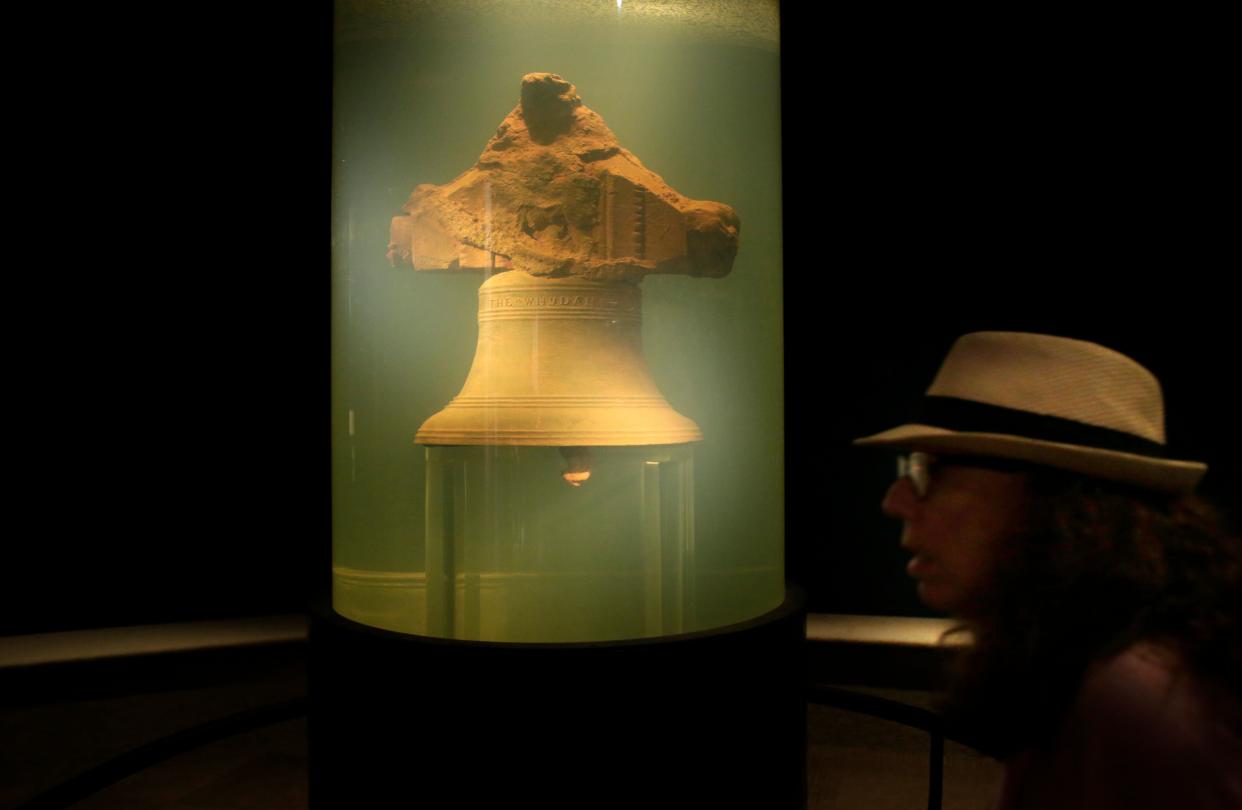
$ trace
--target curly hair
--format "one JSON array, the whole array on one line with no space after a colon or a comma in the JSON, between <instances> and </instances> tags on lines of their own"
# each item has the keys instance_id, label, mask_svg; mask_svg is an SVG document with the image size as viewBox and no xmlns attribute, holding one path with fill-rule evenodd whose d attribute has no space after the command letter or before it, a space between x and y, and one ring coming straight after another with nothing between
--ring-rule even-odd
<instances>
[{"instance_id":1,"label":"curly hair","mask_svg":"<svg viewBox=\"0 0 1242 810\"><path fill-rule=\"evenodd\" d=\"M1037 467L1029 472L1031 503L1025 526L1004 547L987 594L985 615L951 631L969 630L975 640L950 665L950 689L942 708L957 737L999 758L1030 745L1049 745L1060 720L1069 709L1087 667L1143 639L1174 649L1196 674L1228 686L1242 683L1242 539L1226 530L1220 512L1198 496L1171 496Z\"/></svg>"}]
</instances>

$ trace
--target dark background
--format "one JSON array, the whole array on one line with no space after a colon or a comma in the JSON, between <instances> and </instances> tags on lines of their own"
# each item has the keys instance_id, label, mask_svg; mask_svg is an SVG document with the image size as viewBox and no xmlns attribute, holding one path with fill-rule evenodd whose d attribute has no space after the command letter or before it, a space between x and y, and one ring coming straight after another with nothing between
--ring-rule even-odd
<instances>
[{"instance_id":1,"label":"dark background","mask_svg":"<svg viewBox=\"0 0 1242 810\"><path fill-rule=\"evenodd\" d=\"M9 403L13 448L3 634L296 611L327 590L330 575L329 396L329 250L331 134L331 6L314 2L269 6L241 17L201 9L183 18L99 20L69 63L69 77L31 95L37 120L19 162L35 167L33 215L42 230L14 228L17 240L34 248L11 300L16 319ZM1162 20L1132 35L1129 21L859 17L786 2L782 10L785 226L788 577L809 589L811 611L925 615L904 575L897 527L879 516L878 502L893 473L890 457L851 449L849 440L901 422L956 336L977 329L1030 330L1094 340L1130 354L1165 384L1169 438L1178 456L1212 464L1202 491L1229 506L1242 491L1233 389L1238 344L1231 272L1237 264L1218 190L1235 188L1210 57Z\"/></svg>"},{"instance_id":2,"label":"dark background","mask_svg":"<svg viewBox=\"0 0 1242 810\"><path fill-rule=\"evenodd\" d=\"M811 611L927 615L904 576L898 526L879 516L879 499L894 475L891 455L848 447L849 440L902 423L956 336L983 328L1042 332L1101 342L1140 361L1163 382L1172 456L1211 464L1200 491L1227 507L1237 505L1242 488L1235 396L1237 298L1229 269L1237 260L1219 191L1237 174L1229 163L1212 46L1202 29L1173 18L974 17L937 11L918 16L812 16L805 3L782 6L784 116L788 567L790 577L809 586Z\"/></svg>"}]
</instances>

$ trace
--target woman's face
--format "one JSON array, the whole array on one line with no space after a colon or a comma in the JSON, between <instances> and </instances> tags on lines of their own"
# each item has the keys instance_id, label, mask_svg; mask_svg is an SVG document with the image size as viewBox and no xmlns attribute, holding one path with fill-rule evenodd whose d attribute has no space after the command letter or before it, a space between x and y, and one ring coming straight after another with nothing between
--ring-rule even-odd
<instances>
[{"instance_id":1,"label":"woman's face","mask_svg":"<svg viewBox=\"0 0 1242 810\"><path fill-rule=\"evenodd\" d=\"M982 609L997 560L1006 540L1014 536L1025 520L1029 499L1026 474L956 464L950 456L931 460L927 493L920 499L910 479L902 476L888 490L881 506L886 515L904 521L900 545L914 554L907 566L907 573L917 581L920 600L931 608L967 618Z\"/></svg>"}]
</instances>

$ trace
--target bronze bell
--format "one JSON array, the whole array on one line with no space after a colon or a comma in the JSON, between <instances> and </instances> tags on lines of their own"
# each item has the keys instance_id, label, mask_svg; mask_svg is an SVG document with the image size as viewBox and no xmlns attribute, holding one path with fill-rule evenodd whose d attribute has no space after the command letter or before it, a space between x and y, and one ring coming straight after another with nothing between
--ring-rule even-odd
<instances>
[{"instance_id":1,"label":"bronze bell","mask_svg":"<svg viewBox=\"0 0 1242 810\"><path fill-rule=\"evenodd\" d=\"M479 345L461 393L419 428L415 441L427 445L531 445L563 447L678 444L702 439L698 425L669 406L652 379L641 349L641 278L653 272L719 277L729 273L737 249L739 222L731 207L718 203L692 200L680 195L621 146L600 117L582 104L572 85L554 74L537 73L524 76L520 104L505 118L475 166L444 186L419 185L393 221L388 255L392 264L409 264L417 270L481 270L490 274L479 290ZM578 464L587 473L586 451L568 451L567 481Z\"/></svg>"},{"instance_id":2,"label":"bronze bell","mask_svg":"<svg viewBox=\"0 0 1242 810\"><path fill-rule=\"evenodd\" d=\"M597 446L675 444L703 439L696 422L676 412L659 392L641 350L641 292L638 284L595 281L578 277L540 278L516 270L493 275L479 289L478 342L473 364L461 391L448 406L424 422L415 439L420 444L450 445L461 444L567 446Z\"/></svg>"}]
</instances>

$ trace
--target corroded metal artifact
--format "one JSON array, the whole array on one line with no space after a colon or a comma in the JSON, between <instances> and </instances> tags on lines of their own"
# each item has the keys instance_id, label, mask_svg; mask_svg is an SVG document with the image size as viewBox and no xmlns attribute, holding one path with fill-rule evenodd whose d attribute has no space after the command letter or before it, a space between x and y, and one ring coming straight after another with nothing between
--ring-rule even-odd
<instances>
[{"instance_id":1,"label":"corroded metal artifact","mask_svg":"<svg viewBox=\"0 0 1242 810\"><path fill-rule=\"evenodd\" d=\"M392 224L388 256L391 264L438 271L482 270L491 275L480 289L479 340L473 365L459 396L423 424L415 440L423 444L535 445L569 447L682 443L703 438L696 424L672 409L657 389L641 352L641 278L651 273L719 277L729 273L738 247L739 221L732 208L721 203L686 199L619 144L600 116L583 105L573 85L553 73L531 73L523 78L520 104L505 118L475 165L445 186L418 185ZM584 454L573 453L570 467L583 465Z\"/></svg>"},{"instance_id":2,"label":"corroded metal artifact","mask_svg":"<svg viewBox=\"0 0 1242 810\"><path fill-rule=\"evenodd\" d=\"M474 167L444 186L418 185L392 224L388 257L393 264L411 264L416 270L515 269L539 277L570 275L604 281L637 281L649 273L672 273L716 277L727 275L737 252L739 221L731 207L717 202L690 200L674 190L621 145L599 115L583 105L573 85L552 73L531 73L523 78L520 104L503 120Z\"/></svg>"}]
</instances>

